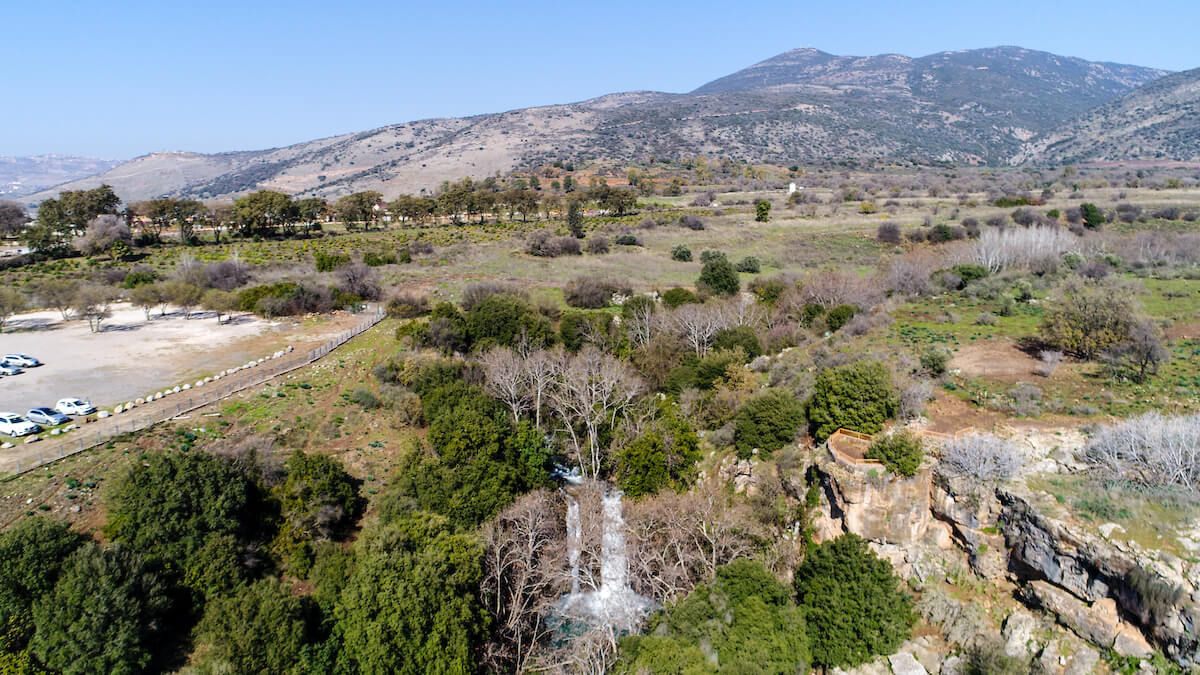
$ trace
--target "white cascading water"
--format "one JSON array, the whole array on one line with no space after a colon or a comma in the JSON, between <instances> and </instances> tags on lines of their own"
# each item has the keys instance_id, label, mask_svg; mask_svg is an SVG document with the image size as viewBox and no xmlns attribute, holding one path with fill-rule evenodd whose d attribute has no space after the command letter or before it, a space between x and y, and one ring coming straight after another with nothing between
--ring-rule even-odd
<instances>
[{"instance_id":1,"label":"white cascading water","mask_svg":"<svg viewBox=\"0 0 1200 675\"><path fill-rule=\"evenodd\" d=\"M654 602L635 593L629 583L625 528L622 511L622 492L614 489L605 491L602 501L603 520L600 562L600 584L595 590L585 591L580 590L581 572L579 568L582 545L582 524L579 502L569 490L563 490L567 500L567 522L568 560L571 567L572 591L559 602L559 611L566 618L587 623L606 625L622 631L632 631Z\"/></svg>"},{"instance_id":2,"label":"white cascading water","mask_svg":"<svg viewBox=\"0 0 1200 675\"><path fill-rule=\"evenodd\" d=\"M571 569L571 596L580 594L579 566L581 551L581 521L578 501L567 494L568 501L566 519L567 533L568 559Z\"/></svg>"}]
</instances>

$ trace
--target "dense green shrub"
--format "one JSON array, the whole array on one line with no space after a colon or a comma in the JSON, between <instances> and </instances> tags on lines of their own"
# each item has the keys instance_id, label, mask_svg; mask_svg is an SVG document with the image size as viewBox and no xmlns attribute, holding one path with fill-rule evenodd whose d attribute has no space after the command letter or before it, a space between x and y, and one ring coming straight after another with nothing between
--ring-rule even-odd
<instances>
[{"instance_id":1,"label":"dense green shrub","mask_svg":"<svg viewBox=\"0 0 1200 675\"><path fill-rule=\"evenodd\" d=\"M964 284L987 277L990 271L985 267L981 265L972 263L964 263L952 266L949 271L960 278Z\"/></svg>"},{"instance_id":2,"label":"dense green shrub","mask_svg":"<svg viewBox=\"0 0 1200 675\"><path fill-rule=\"evenodd\" d=\"M700 299L690 290L678 287L675 287L662 293L662 301L668 307L673 309L684 304L695 303L699 303Z\"/></svg>"},{"instance_id":3,"label":"dense green shrub","mask_svg":"<svg viewBox=\"0 0 1200 675\"><path fill-rule=\"evenodd\" d=\"M346 253L332 253L319 250L314 253L314 264L317 272L331 272L345 265L349 264L350 258Z\"/></svg>"},{"instance_id":4,"label":"dense green shrub","mask_svg":"<svg viewBox=\"0 0 1200 675\"><path fill-rule=\"evenodd\" d=\"M884 423L895 415L899 405L898 396L892 384L888 370L883 364L873 361L861 361L836 368L825 369L818 374L807 407L807 413L813 436L818 441L823 441L840 427L868 434L874 434L881 430Z\"/></svg>"},{"instance_id":5,"label":"dense green shrub","mask_svg":"<svg viewBox=\"0 0 1200 675\"><path fill-rule=\"evenodd\" d=\"M0 632L12 622L28 615L34 601L52 589L63 565L71 553L85 542L85 538L70 531L68 523L44 517L25 517L10 529L0 534L0 597Z\"/></svg>"},{"instance_id":6,"label":"dense green shrub","mask_svg":"<svg viewBox=\"0 0 1200 675\"><path fill-rule=\"evenodd\" d=\"M947 372L952 356L951 352L947 348L937 345L931 345L920 353L919 361L923 369L935 377L939 377Z\"/></svg>"},{"instance_id":7,"label":"dense green shrub","mask_svg":"<svg viewBox=\"0 0 1200 675\"><path fill-rule=\"evenodd\" d=\"M842 304L830 309L826 317L826 322L830 331L837 331L842 327L857 313L858 309L855 305L849 304Z\"/></svg>"},{"instance_id":8,"label":"dense green shrub","mask_svg":"<svg viewBox=\"0 0 1200 675\"><path fill-rule=\"evenodd\" d=\"M727 256L723 251L710 249L706 249L701 252L700 259L700 263L706 263L717 260L727 260Z\"/></svg>"},{"instance_id":9,"label":"dense green shrub","mask_svg":"<svg viewBox=\"0 0 1200 675\"><path fill-rule=\"evenodd\" d=\"M156 656L161 656L165 646L178 643L163 630L170 608L171 589L151 563L129 550L118 547L106 550L90 543L78 549L66 559L53 591L36 599L33 608L35 632L30 645L32 653L46 666L64 674L81 675L96 673L136 673L149 671Z\"/></svg>"},{"instance_id":10,"label":"dense green shrub","mask_svg":"<svg viewBox=\"0 0 1200 675\"><path fill-rule=\"evenodd\" d=\"M660 408L658 417L648 428L616 453L615 480L625 493L634 498L654 493L668 487L678 490L686 489L693 481L696 471L696 463L700 458L699 437L665 402Z\"/></svg>"},{"instance_id":11,"label":"dense green shrub","mask_svg":"<svg viewBox=\"0 0 1200 675\"><path fill-rule=\"evenodd\" d=\"M910 477L917 473L924 457L921 439L906 431L902 431L889 435L880 436L873 441L866 452L866 458L881 461L888 470L901 476Z\"/></svg>"},{"instance_id":12,"label":"dense green shrub","mask_svg":"<svg viewBox=\"0 0 1200 675\"><path fill-rule=\"evenodd\" d=\"M697 285L700 288L704 289L713 294L731 296L737 294L740 289L740 281L737 272L729 261L723 258L714 259L704 263Z\"/></svg>"},{"instance_id":13,"label":"dense green shrub","mask_svg":"<svg viewBox=\"0 0 1200 675\"><path fill-rule=\"evenodd\" d=\"M673 247L671 251L672 260L686 262L692 262L692 253L689 247L683 244L678 244Z\"/></svg>"},{"instance_id":14,"label":"dense green shrub","mask_svg":"<svg viewBox=\"0 0 1200 675\"><path fill-rule=\"evenodd\" d=\"M915 620L911 600L899 587L900 580L894 575L891 564L875 555L864 540L853 534L845 534L810 549L794 576L798 605L804 610L814 665L827 669L838 667L856 667L878 655L891 654L909 637Z\"/></svg>"},{"instance_id":15,"label":"dense green shrub","mask_svg":"<svg viewBox=\"0 0 1200 675\"><path fill-rule=\"evenodd\" d=\"M618 245L637 246L641 246L642 244L641 240L636 236L631 234L619 234L614 239L614 243Z\"/></svg>"},{"instance_id":16,"label":"dense green shrub","mask_svg":"<svg viewBox=\"0 0 1200 675\"><path fill-rule=\"evenodd\" d=\"M445 519L434 514L408 511L364 532L355 544L356 558L353 575L345 582L337 612L345 651L344 656L353 666L337 672L393 673L401 663L405 673L475 673L477 657L487 632L488 614L480 599L479 586L483 576L483 551L474 534L456 533Z\"/></svg>"},{"instance_id":17,"label":"dense green shrub","mask_svg":"<svg viewBox=\"0 0 1200 675\"><path fill-rule=\"evenodd\" d=\"M255 482L239 471L231 461L201 452L181 453L154 452L146 454L107 486L108 521L104 532L111 540L145 553L161 562L169 569L190 567L193 556L212 535L228 535L241 540L249 535L262 508L260 492ZM208 589L196 588L203 594Z\"/></svg>"},{"instance_id":18,"label":"dense green shrub","mask_svg":"<svg viewBox=\"0 0 1200 675\"><path fill-rule=\"evenodd\" d=\"M719 568L713 581L699 586L676 604L653 617L645 633L621 639L620 659L612 671L619 675L664 675L712 673L757 673L767 675L791 675L808 672L811 661L808 633L803 614L791 600L789 591L758 561L740 559Z\"/></svg>"},{"instance_id":19,"label":"dense green shrub","mask_svg":"<svg viewBox=\"0 0 1200 675\"><path fill-rule=\"evenodd\" d=\"M380 408L381 404L377 396L371 390L364 387L357 387L348 397L350 400L366 409L375 409Z\"/></svg>"},{"instance_id":20,"label":"dense green shrub","mask_svg":"<svg viewBox=\"0 0 1200 675\"><path fill-rule=\"evenodd\" d=\"M603 335L607 333L608 326L611 321L611 316L605 312L593 313L576 311L564 313L559 322L559 337L564 347L571 351L577 351L583 346L585 338L590 335Z\"/></svg>"},{"instance_id":21,"label":"dense green shrub","mask_svg":"<svg viewBox=\"0 0 1200 675\"><path fill-rule=\"evenodd\" d=\"M762 351L761 345L757 335L753 328L749 326L738 326L720 330L713 336L712 349L717 350L729 350L740 348L748 361L761 355Z\"/></svg>"},{"instance_id":22,"label":"dense green shrub","mask_svg":"<svg viewBox=\"0 0 1200 675\"><path fill-rule=\"evenodd\" d=\"M202 672L272 673L296 673L308 632L305 602L293 595L276 580L266 579L237 589L233 594L217 598L208 605L196 632Z\"/></svg>"},{"instance_id":23,"label":"dense green shrub","mask_svg":"<svg viewBox=\"0 0 1200 675\"><path fill-rule=\"evenodd\" d=\"M751 281L749 285L749 290L762 302L768 305L774 305L788 288L788 284L779 278L765 279L760 277Z\"/></svg>"},{"instance_id":24,"label":"dense green shrub","mask_svg":"<svg viewBox=\"0 0 1200 675\"><path fill-rule=\"evenodd\" d=\"M1101 210L1093 203L1081 203L1080 210L1083 224L1090 229L1100 229L1107 220Z\"/></svg>"},{"instance_id":25,"label":"dense green shrub","mask_svg":"<svg viewBox=\"0 0 1200 675\"><path fill-rule=\"evenodd\" d=\"M790 393L776 389L771 389L747 401L739 411L734 420L735 430L734 443L740 458L749 458L756 447L761 453L768 454L782 447L793 440L797 431L804 422L804 404Z\"/></svg>"},{"instance_id":26,"label":"dense green shrub","mask_svg":"<svg viewBox=\"0 0 1200 675\"><path fill-rule=\"evenodd\" d=\"M553 328L548 320L535 312L520 298L505 294L496 294L485 297L466 314L466 327L473 347L477 349L486 349L496 345L512 346L518 338L523 337L533 344L550 345L553 341Z\"/></svg>"},{"instance_id":27,"label":"dense green shrub","mask_svg":"<svg viewBox=\"0 0 1200 675\"><path fill-rule=\"evenodd\" d=\"M737 271L743 273L751 273L756 274L761 271L761 265L758 258L751 256L746 256L737 263L736 268Z\"/></svg>"}]
</instances>

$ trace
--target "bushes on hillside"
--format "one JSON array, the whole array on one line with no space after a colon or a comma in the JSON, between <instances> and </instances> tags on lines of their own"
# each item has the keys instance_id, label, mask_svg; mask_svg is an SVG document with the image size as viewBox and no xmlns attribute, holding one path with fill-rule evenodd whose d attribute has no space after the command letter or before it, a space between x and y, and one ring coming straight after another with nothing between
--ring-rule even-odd
<instances>
[{"instance_id":1,"label":"bushes on hillside","mask_svg":"<svg viewBox=\"0 0 1200 675\"><path fill-rule=\"evenodd\" d=\"M817 376L807 408L807 412L812 434L817 441L823 441L840 427L868 434L878 433L886 421L895 416L899 405L899 399L887 369L883 364L873 361L860 361L849 365L822 370Z\"/></svg>"},{"instance_id":2,"label":"bushes on hillside","mask_svg":"<svg viewBox=\"0 0 1200 675\"><path fill-rule=\"evenodd\" d=\"M1024 460L1016 446L1009 441L987 433L974 433L953 439L942 447L939 471L945 475L968 477L980 482L1002 482L1007 480L1019 470Z\"/></svg>"},{"instance_id":3,"label":"bushes on hillside","mask_svg":"<svg viewBox=\"0 0 1200 675\"><path fill-rule=\"evenodd\" d=\"M661 297L664 304L669 308L673 309L685 304L699 303L700 299L690 290L678 287L675 287L662 293Z\"/></svg>"},{"instance_id":4,"label":"bushes on hillside","mask_svg":"<svg viewBox=\"0 0 1200 675\"><path fill-rule=\"evenodd\" d=\"M732 350L739 347L744 354L747 362L761 355L762 349L758 336L752 327L743 325L719 330L714 334L712 342L712 350Z\"/></svg>"},{"instance_id":5,"label":"bushes on hillside","mask_svg":"<svg viewBox=\"0 0 1200 675\"><path fill-rule=\"evenodd\" d=\"M768 454L791 442L804 421L804 404L790 393L775 389L771 389L749 400L738 412L734 420L735 430L734 441L739 457L749 458L756 447L761 453Z\"/></svg>"},{"instance_id":6,"label":"bushes on hillside","mask_svg":"<svg viewBox=\"0 0 1200 675\"><path fill-rule=\"evenodd\" d=\"M811 662L809 640L803 613L792 602L789 591L758 561L740 559L717 569L714 580L697 587L675 605L652 619L652 625L642 634L621 639L620 660L612 671L619 675L664 675L680 673L737 672L776 673L807 673Z\"/></svg>"},{"instance_id":7,"label":"bushes on hillside","mask_svg":"<svg viewBox=\"0 0 1200 675\"><path fill-rule=\"evenodd\" d=\"M683 244L679 244L672 247L671 255L673 260L683 262L692 262L692 253L689 247Z\"/></svg>"},{"instance_id":8,"label":"bushes on hillside","mask_svg":"<svg viewBox=\"0 0 1200 675\"><path fill-rule=\"evenodd\" d=\"M826 323L830 331L835 332L844 326L858 311L857 307L851 304L841 304L829 310L826 316Z\"/></svg>"},{"instance_id":9,"label":"bushes on hillside","mask_svg":"<svg viewBox=\"0 0 1200 675\"><path fill-rule=\"evenodd\" d=\"M731 263L723 256L708 259L704 264L696 286L715 295L722 295L731 296L737 294L740 289L740 281L737 272Z\"/></svg>"},{"instance_id":10,"label":"bushes on hillside","mask_svg":"<svg viewBox=\"0 0 1200 675\"><path fill-rule=\"evenodd\" d=\"M827 669L838 667L849 668L865 663L878 655L891 654L910 637L915 618L911 600L899 587L900 581L894 574L891 564L875 555L864 540L853 534L845 534L810 549L795 575L797 603L804 611L814 665Z\"/></svg>"},{"instance_id":11,"label":"bushes on hillside","mask_svg":"<svg viewBox=\"0 0 1200 675\"><path fill-rule=\"evenodd\" d=\"M629 286L613 279L594 275L584 275L571 279L564 288L564 299L569 306L587 309L597 309L611 305L615 294L632 295L632 290Z\"/></svg>"},{"instance_id":12,"label":"bushes on hillside","mask_svg":"<svg viewBox=\"0 0 1200 675\"><path fill-rule=\"evenodd\" d=\"M1137 307L1128 292L1114 284L1088 284L1070 280L1060 290L1059 299L1047 308L1041 328L1041 335L1046 344L1084 359L1095 359L1105 350L1127 341L1137 316Z\"/></svg>"}]
</instances>

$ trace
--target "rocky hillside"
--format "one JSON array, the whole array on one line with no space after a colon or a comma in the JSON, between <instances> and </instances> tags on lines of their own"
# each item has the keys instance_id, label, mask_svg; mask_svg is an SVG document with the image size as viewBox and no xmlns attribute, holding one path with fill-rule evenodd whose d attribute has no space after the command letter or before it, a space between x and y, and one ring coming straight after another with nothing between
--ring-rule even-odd
<instances>
[{"instance_id":1,"label":"rocky hillside","mask_svg":"<svg viewBox=\"0 0 1200 675\"><path fill-rule=\"evenodd\" d=\"M0 156L0 199L13 199L49 188L62 183L93 175L107 170L119 165L121 161L64 155L40 155L36 156L10 157Z\"/></svg>"},{"instance_id":2,"label":"rocky hillside","mask_svg":"<svg viewBox=\"0 0 1200 675\"><path fill-rule=\"evenodd\" d=\"M1146 160L1167 160L1200 162L1200 68L1169 75L1137 89L1127 95L1099 107L1030 144L1016 160L1031 160L1039 163L1056 164L1103 161Z\"/></svg>"},{"instance_id":3,"label":"rocky hillside","mask_svg":"<svg viewBox=\"0 0 1200 675\"><path fill-rule=\"evenodd\" d=\"M371 188L388 195L434 189L444 180L470 175L478 177L557 160L621 162L702 154L781 164L816 164L842 160L935 161L999 164L1020 152L1024 143L1095 105L1107 102L1165 74L1153 69L1085 61L1012 47L940 53L917 59L897 55L840 57L809 49L792 51L712 82L687 95L636 91L570 104L539 107L459 119L430 119L262 151L216 154L158 153L141 157L100 175L58 187L75 190L109 182L126 201L164 195L223 198L260 188L275 188L298 195L331 197ZM34 202L54 194L47 191L30 196Z\"/></svg>"}]
</instances>

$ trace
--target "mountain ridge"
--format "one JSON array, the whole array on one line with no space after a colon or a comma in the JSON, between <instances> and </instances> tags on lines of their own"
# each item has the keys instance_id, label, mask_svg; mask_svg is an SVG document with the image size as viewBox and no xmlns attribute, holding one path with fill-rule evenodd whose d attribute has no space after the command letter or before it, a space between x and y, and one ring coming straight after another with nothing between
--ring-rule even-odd
<instances>
[{"instance_id":1,"label":"mountain ridge","mask_svg":"<svg viewBox=\"0 0 1200 675\"><path fill-rule=\"evenodd\" d=\"M871 57L837 56L808 47L791 50L682 94L648 91L619 92L577 102L533 107L460 118L428 118L269 149L220 153L150 153L96 176L31 195L30 201L47 198L60 189L80 189L108 181L127 201L167 195L219 200L264 187L303 196L333 197L369 188L389 195L434 190L442 181L529 168L557 160L631 162L649 158L717 154L752 162L788 164L895 161L940 162L1002 165L1024 152L1031 141L1095 106L1115 100L1166 71L1121 64L1104 64L1011 46L944 52L915 58L890 53Z\"/></svg>"}]
</instances>

